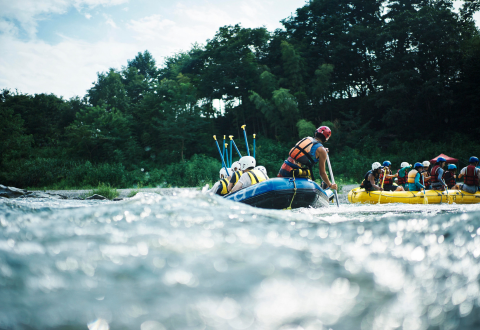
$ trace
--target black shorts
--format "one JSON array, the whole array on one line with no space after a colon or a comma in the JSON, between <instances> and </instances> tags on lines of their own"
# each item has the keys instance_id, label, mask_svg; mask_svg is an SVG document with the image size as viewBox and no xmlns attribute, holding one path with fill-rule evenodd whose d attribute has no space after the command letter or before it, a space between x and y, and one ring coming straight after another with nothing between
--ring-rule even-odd
<instances>
[{"instance_id":1,"label":"black shorts","mask_svg":"<svg viewBox=\"0 0 480 330\"><path fill-rule=\"evenodd\" d=\"M384 191L394 191L399 187L392 184L388 184L383 186Z\"/></svg>"}]
</instances>

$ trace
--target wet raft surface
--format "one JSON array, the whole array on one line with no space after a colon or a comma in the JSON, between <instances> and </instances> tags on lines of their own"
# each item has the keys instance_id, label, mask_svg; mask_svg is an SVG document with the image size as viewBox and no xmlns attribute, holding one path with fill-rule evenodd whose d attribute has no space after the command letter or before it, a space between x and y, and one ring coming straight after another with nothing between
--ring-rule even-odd
<instances>
[{"instance_id":1,"label":"wet raft surface","mask_svg":"<svg viewBox=\"0 0 480 330\"><path fill-rule=\"evenodd\" d=\"M0 329L42 329L53 328L86 329L88 324L109 325L111 329L424 329L478 329L480 325L480 236L480 213L477 205L342 205L339 210L335 207L289 211L264 210L193 192L184 192L175 196L143 195L122 202L42 200L0 200Z\"/></svg>"}]
</instances>

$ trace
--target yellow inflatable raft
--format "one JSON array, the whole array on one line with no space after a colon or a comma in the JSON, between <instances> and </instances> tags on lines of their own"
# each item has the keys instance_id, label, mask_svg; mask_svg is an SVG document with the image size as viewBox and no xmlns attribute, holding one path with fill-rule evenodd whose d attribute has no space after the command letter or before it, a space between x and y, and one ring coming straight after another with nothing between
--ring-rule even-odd
<instances>
[{"instance_id":1,"label":"yellow inflatable raft","mask_svg":"<svg viewBox=\"0 0 480 330\"><path fill-rule=\"evenodd\" d=\"M413 191L415 192L405 191L394 192L386 191L381 192L379 191L374 191L368 192L361 188L355 188L350 191L348 195L348 201L351 203L366 203L375 204L379 203L379 197L381 204L392 203L420 204L424 204L424 196L423 191ZM429 204L453 203L462 204L473 204L480 203L480 192L473 194L458 190L439 191L437 190L426 190L425 195Z\"/></svg>"}]
</instances>

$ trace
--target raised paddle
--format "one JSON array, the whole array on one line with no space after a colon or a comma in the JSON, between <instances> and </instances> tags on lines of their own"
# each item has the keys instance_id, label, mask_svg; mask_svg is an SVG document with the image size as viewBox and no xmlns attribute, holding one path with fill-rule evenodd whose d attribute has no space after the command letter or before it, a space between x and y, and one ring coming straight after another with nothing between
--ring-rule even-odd
<instances>
[{"instance_id":1,"label":"raised paddle","mask_svg":"<svg viewBox=\"0 0 480 330\"><path fill-rule=\"evenodd\" d=\"M248 156L250 156L250 153L248 143L246 131L245 129L246 125L241 126L242 130L243 128L244 135L246 146Z\"/></svg>"},{"instance_id":2,"label":"raised paddle","mask_svg":"<svg viewBox=\"0 0 480 330\"><path fill-rule=\"evenodd\" d=\"M383 189L385 177L386 175L386 168L384 168L383 178L381 188ZM382 191L380 191L380 193L378 202L380 205L380 201L382 196Z\"/></svg>"},{"instance_id":3,"label":"raised paddle","mask_svg":"<svg viewBox=\"0 0 480 330\"><path fill-rule=\"evenodd\" d=\"M221 151L217 140L216 137L216 135L213 136L213 137L215 141L217 148L221 158L222 164L226 172L227 176L229 175L229 172L227 168Z\"/></svg>"},{"instance_id":4,"label":"raised paddle","mask_svg":"<svg viewBox=\"0 0 480 330\"><path fill-rule=\"evenodd\" d=\"M253 156L255 159L256 144L256 134L253 134Z\"/></svg>"},{"instance_id":5,"label":"raised paddle","mask_svg":"<svg viewBox=\"0 0 480 330\"><path fill-rule=\"evenodd\" d=\"M334 176L333 173L331 165L328 154L327 152L327 162L329 170L329 171L331 178L331 183L334 184L335 184ZM339 202L337 192L336 190L332 190L334 191L334 195L336 200L337 207L339 207Z\"/></svg>"},{"instance_id":6,"label":"raised paddle","mask_svg":"<svg viewBox=\"0 0 480 330\"><path fill-rule=\"evenodd\" d=\"M238 147L236 145L234 140L233 139L233 135L230 135L229 137L231 141L232 142L234 147L235 147L236 151L241 159L242 156L241 153L239 151Z\"/></svg>"}]
</instances>

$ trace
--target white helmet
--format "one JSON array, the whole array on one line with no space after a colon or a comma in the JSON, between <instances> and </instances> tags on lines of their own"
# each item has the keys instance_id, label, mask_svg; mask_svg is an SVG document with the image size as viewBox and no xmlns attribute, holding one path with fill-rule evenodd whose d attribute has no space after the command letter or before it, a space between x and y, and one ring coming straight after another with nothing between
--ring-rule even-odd
<instances>
[{"instance_id":1,"label":"white helmet","mask_svg":"<svg viewBox=\"0 0 480 330\"><path fill-rule=\"evenodd\" d=\"M250 156L243 156L239 161L241 168L242 171L247 169L251 167L255 167L256 165L256 159Z\"/></svg>"},{"instance_id":2,"label":"white helmet","mask_svg":"<svg viewBox=\"0 0 480 330\"><path fill-rule=\"evenodd\" d=\"M423 167L429 167L430 166L430 162L428 161L424 161L423 163Z\"/></svg>"},{"instance_id":3,"label":"white helmet","mask_svg":"<svg viewBox=\"0 0 480 330\"><path fill-rule=\"evenodd\" d=\"M265 167L263 166L257 166L253 169L258 170L262 172L266 175L267 175L267 171Z\"/></svg>"},{"instance_id":4,"label":"white helmet","mask_svg":"<svg viewBox=\"0 0 480 330\"><path fill-rule=\"evenodd\" d=\"M220 173L219 171L220 177L220 179L227 178L225 177L231 176L232 172L233 171L229 168L226 170L228 170L228 174L227 171L224 169L226 168L221 168Z\"/></svg>"},{"instance_id":5,"label":"white helmet","mask_svg":"<svg viewBox=\"0 0 480 330\"><path fill-rule=\"evenodd\" d=\"M402 162L401 164L401 168L412 166L407 162Z\"/></svg>"},{"instance_id":6,"label":"white helmet","mask_svg":"<svg viewBox=\"0 0 480 330\"><path fill-rule=\"evenodd\" d=\"M372 170L376 170L383 167L382 166L379 162L374 162L372 165Z\"/></svg>"},{"instance_id":7,"label":"white helmet","mask_svg":"<svg viewBox=\"0 0 480 330\"><path fill-rule=\"evenodd\" d=\"M231 168L233 171L237 171L241 169L241 166L239 161L234 162L231 166Z\"/></svg>"}]
</instances>

